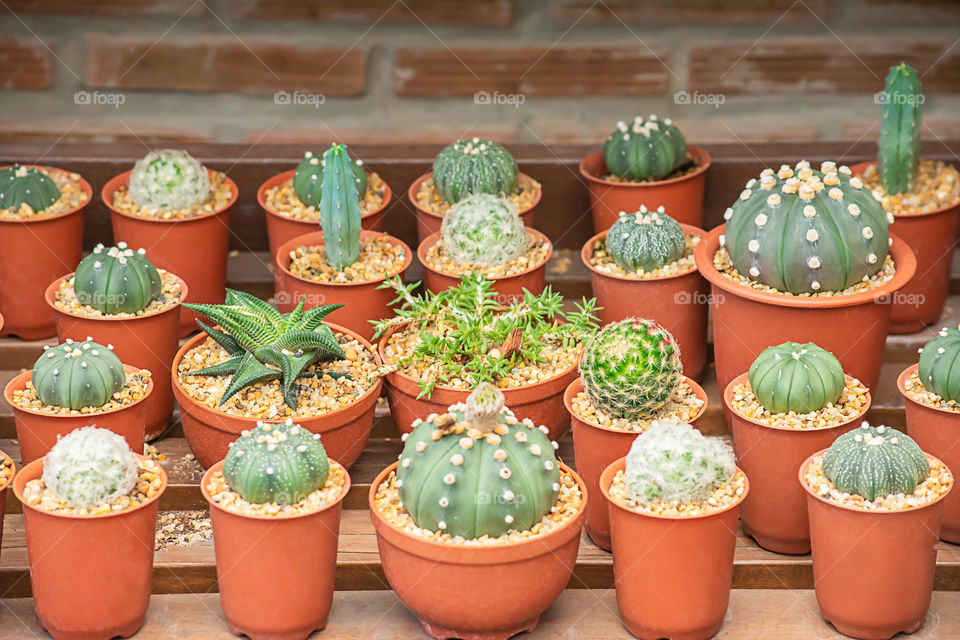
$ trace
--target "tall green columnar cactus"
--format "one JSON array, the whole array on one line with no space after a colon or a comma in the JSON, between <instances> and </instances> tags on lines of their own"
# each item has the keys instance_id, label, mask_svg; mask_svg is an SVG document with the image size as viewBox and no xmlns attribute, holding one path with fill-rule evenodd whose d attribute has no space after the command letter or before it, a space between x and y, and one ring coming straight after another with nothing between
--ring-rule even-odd
<instances>
[{"instance_id":1,"label":"tall green columnar cactus","mask_svg":"<svg viewBox=\"0 0 960 640\"><path fill-rule=\"evenodd\" d=\"M88 507L111 502L121 496L127 495L134 489L139 473L139 467L137 457L123 437L108 430L91 426L86 426L75 430L60 438L44 458L42 478L44 484L58 497L75 507Z\"/></svg>"},{"instance_id":2,"label":"tall green columnar cactus","mask_svg":"<svg viewBox=\"0 0 960 640\"><path fill-rule=\"evenodd\" d=\"M839 399L845 386L845 378L840 361L831 353L812 343L801 344L793 342L786 342L779 345L769 347L763 350L749 368L748 379L755 395L763 407L774 414L793 412L804 414L819 410Z\"/></svg>"},{"instance_id":3,"label":"tall green columnar cactus","mask_svg":"<svg viewBox=\"0 0 960 640\"><path fill-rule=\"evenodd\" d=\"M31 381L41 402L47 406L59 406L75 410L87 407L102 407L124 386L126 375L122 364L112 350L91 340L76 342L68 339L65 343L45 350L33 367Z\"/></svg>"},{"instance_id":4,"label":"tall green columnar cactus","mask_svg":"<svg viewBox=\"0 0 960 640\"><path fill-rule=\"evenodd\" d=\"M527 247L527 237L523 222L512 203L503 198L487 194L475 194L453 205L443 218L441 229L444 248L456 262L474 266L488 266L504 264L520 256Z\"/></svg>"},{"instance_id":5,"label":"tall green columnar cactus","mask_svg":"<svg viewBox=\"0 0 960 640\"><path fill-rule=\"evenodd\" d=\"M131 200L147 210L156 211L171 211L189 209L207 200L210 190L210 182L206 168L188 153L184 151L167 149L149 152L144 158L137 161L131 173L129 181L129 193Z\"/></svg>"},{"instance_id":6,"label":"tall green columnar cactus","mask_svg":"<svg viewBox=\"0 0 960 640\"><path fill-rule=\"evenodd\" d=\"M74 288L79 303L93 307L108 315L140 312L162 294L162 282L160 274L151 262L146 258L144 249L133 251L122 241L115 247L107 248L100 244L78 264L74 278Z\"/></svg>"},{"instance_id":7,"label":"tall green columnar cactus","mask_svg":"<svg viewBox=\"0 0 960 640\"><path fill-rule=\"evenodd\" d=\"M655 322L638 318L631 318L607 325L586 344L580 364L580 371L584 387L595 405L614 418L641 419L653 417L668 401L683 379L679 347L672 335Z\"/></svg>"},{"instance_id":8,"label":"tall green columnar cactus","mask_svg":"<svg viewBox=\"0 0 960 640\"><path fill-rule=\"evenodd\" d=\"M348 153L345 146L334 143L324 156L323 179L323 192L328 195L320 200L319 207L325 250L328 263L336 269L341 271L359 260L360 246L361 214L357 184Z\"/></svg>"},{"instance_id":9,"label":"tall green columnar cactus","mask_svg":"<svg viewBox=\"0 0 960 640\"><path fill-rule=\"evenodd\" d=\"M34 168L15 165L8 168L0 170L0 209L19 209L22 204L26 204L35 212L41 212L59 200L61 193L55 182L45 174Z\"/></svg>"},{"instance_id":10,"label":"tall green columnar cactus","mask_svg":"<svg viewBox=\"0 0 960 640\"><path fill-rule=\"evenodd\" d=\"M321 203L323 188L323 175L325 163L324 159L315 155L311 152L307 151L304 158L297 167L293 180L293 189L300 202L307 206L317 207ZM354 175L359 199L364 198L367 192L368 178L362 160L356 159L350 164Z\"/></svg>"},{"instance_id":11,"label":"tall green columnar cactus","mask_svg":"<svg viewBox=\"0 0 960 640\"><path fill-rule=\"evenodd\" d=\"M879 173L882 185L888 194L907 193L912 191L919 163L919 145L922 101L921 84L915 69L904 63L891 67L882 95L882 116L879 143Z\"/></svg>"},{"instance_id":12,"label":"tall green columnar cactus","mask_svg":"<svg viewBox=\"0 0 960 640\"><path fill-rule=\"evenodd\" d=\"M822 466L823 473L839 491L859 495L870 501L893 494L912 494L918 484L922 483L929 475L929 461L917 443L903 432L881 425L873 427L866 423L861 426L838 437L824 455Z\"/></svg>"},{"instance_id":13,"label":"tall green columnar cactus","mask_svg":"<svg viewBox=\"0 0 960 640\"><path fill-rule=\"evenodd\" d=\"M617 127L608 137L604 145L602 154L609 172L619 177L642 181L656 180L664 178L686 162L686 145L684 136L668 117L660 121L655 114L647 119L637 116L631 124L621 121L617 123Z\"/></svg>"},{"instance_id":14,"label":"tall green columnar cactus","mask_svg":"<svg viewBox=\"0 0 960 640\"><path fill-rule=\"evenodd\" d=\"M447 413L424 422L416 421L414 430L407 436L397 469L397 485L403 505L418 527L470 539L486 536L497 537L511 530L524 531L530 529L552 510L559 496L560 471L554 452L555 445L548 438L544 427L536 428L528 419L520 423L505 406L503 394L490 383L482 383L468 397L465 404L452 405Z\"/></svg>"},{"instance_id":15,"label":"tall green columnar cactus","mask_svg":"<svg viewBox=\"0 0 960 640\"><path fill-rule=\"evenodd\" d=\"M666 213L664 207L660 206L656 212L649 212L645 206L641 205L640 210L634 213L622 213L606 235L606 243L611 259L625 271L652 271L658 269L683 257L685 250L685 234L680 224Z\"/></svg>"},{"instance_id":16,"label":"tall green columnar cactus","mask_svg":"<svg viewBox=\"0 0 960 640\"><path fill-rule=\"evenodd\" d=\"M945 327L921 349L918 371L918 375L923 386L929 391L938 395L945 401L951 401L960 402L960 328L954 326L949 328Z\"/></svg>"},{"instance_id":17,"label":"tall green columnar cactus","mask_svg":"<svg viewBox=\"0 0 960 640\"><path fill-rule=\"evenodd\" d=\"M783 292L797 294L843 290L876 273L882 266L889 250L889 226L893 217L885 212L879 200L879 193L871 193L858 177L850 177L850 168L825 161L818 172L804 160L792 169L785 164L776 173L771 169L763 170L759 180L751 179L734 204L725 212L726 230L721 239L737 272L755 281Z\"/></svg>"},{"instance_id":18,"label":"tall green columnar cactus","mask_svg":"<svg viewBox=\"0 0 960 640\"><path fill-rule=\"evenodd\" d=\"M435 188L446 201L452 205L467 197L480 193L503 196L508 196L516 189L519 173L518 167L515 159L505 148L494 142L477 138L466 141L458 141L446 147L436 156L433 166L433 179Z\"/></svg>"}]
</instances>

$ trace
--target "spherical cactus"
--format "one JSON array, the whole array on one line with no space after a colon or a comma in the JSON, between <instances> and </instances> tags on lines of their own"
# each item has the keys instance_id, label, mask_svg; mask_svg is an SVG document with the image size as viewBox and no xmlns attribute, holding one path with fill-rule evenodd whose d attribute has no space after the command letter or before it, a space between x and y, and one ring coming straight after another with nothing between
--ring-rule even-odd
<instances>
[{"instance_id":1,"label":"spherical cactus","mask_svg":"<svg viewBox=\"0 0 960 640\"><path fill-rule=\"evenodd\" d=\"M493 385L482 383L468 397L466 403L451 406L448 413L417 424L406 440L398 465L396 482L403 505L418 527L469 539L485 536L497 537L511 530L524 531L530 529L552 510L559 496L560 474L552 443L543 428L535 428L530 420L518 422L512 412L504 407L503 394Z\"/></svg>"},{"instance_id":2,"label":"spherical cactus","mask_svg":"<svg viewBox=\"0 0 960 640\"><path fill-rule=\"evenodd\" d=\"M929 474L929 461L917 443L904 433L881 425L874 428L865 422L862 426L838 437L824 455L822 466L823 473L839 491L861 496L869 502L892 494L912 494L918 484L922 483Z\"/></svg>"},{"instance_id":3,"label":"spherical cactus","mask_svg":"<svg viewBox=\"0 0 960 640\"><path fill-rule=\"evenodd\" d=\"M48 176L34 168L15 165L8 168L0 170L0 209L19 209L22 204L26 204L35 212L41 212L59 200L61 193L55 182Z\"/></svg>"},{"instance_id":4,"label":"spherical cactus","mask_svg":"<svg viewBox=\"0 0 960 640\"><path fill-rule=\"evenodd\" d=\"M826 161L817 172L804 160L793 169L784 164L776 174L772 169L763 170L759 180L751 179L734 205L726 211L725 245L733 265L739 272L755 281L781 291L796 294L843 290L874 274L882 267L889 248L889 223L893 221L879 202L879 194L872 194L857 177L850 177L850 168Z\"/></svg>"},{"instance_id":5,"label":"spherical cactus","mask_svg":"<svg viewBox=\"0 0 960 640\"><path fill-rule=\"evenodd\" d=\"M477 194L460 201L447 212L442 221L441 230L444 248L455 261L464 264L483 267L504 264L523 254L529 244L523 222L512 203L500 197L487 194Z\"/></svg>"},{"instance_id":6,"label":"spherical cactus","mask_svg":"<svg viewBox=\"0 0 960 640\"><path fill-rule=\"evenodd\" d=\"M155 211L171 211L189 209L206 201L210 191L210 182L206 168L198 161L184 151L166 149L149 152L146 156L137 161L131 173L129 183L129 195L131 200L146 210Z\"/></svg>"},{"instance_id":7,"label":"spherical cactus","mask_svg":"<svg viewBox=\"0 0 960 640\"><path fill-rule=\"evenodd\" d=\"M581 359L580 370L584 387L594 404L613 418L640 419L652 417L666 404L683 379L679 347L672 335L655 322L638 318L629 318L606 326L587 343Z\"/></svg>"},{"instance_id":8,"label":"spherical cactus","mask_svg":"<svg viewBox=\"0 0 960 640\"><path fill-rule=\"evenodd\" d=\"M707 500L718 486L733 479L736 470L734 453L730 446L718 438L705 436L689 424L661 420L655 422L636 438L625 460L624 477L626 496L639 503L698 503Z\"/></svg>"},{"instance_id":9,"label":"spherical cactus","mask_svg":"<svg viewBox=\"0 0 960 640\"><path fill-rule=\"evenodd\" d=\"M436 156L433 166L433 180L435 188L450 205L470 196L481 193L503 196L513 193L517 185L519 172L516 160L504 147L492 141L474 138L469 141L458 141L446 147Z\"/></svg>"},{"instance_id":10,"label":"spherical cactus","mask_svg":"<svg viewBox=\"0 0 960 640\"><path fill-rule=\"evenodd\" d=\"M321 201L323 187L325 160L325 154L318 156L308 151L297 167L293 180L293 189L298 199L306 206L318 207ZM359 200L363 200L366 194L368 183L368 178L362 160L358 159L351 160L347 157L355 179Z\"/></svg>"},{"instance_id":11,"label":"spherical cactus","mask_svg":"<svg viewBox=\"0 0 960 640\"><path fill-rule=\"evenodd\" d=\"M619 219L613 224L606 237L606 245L611 258L616 264L626 271L653 271L682 258L685 252L685 234L680 224L667 214L662 206L655 212L649 212L646 207L641 205L640 210L634 213L621 213Z\"/></svg>"},{"instance_id":12,"label":"spherical cactus","mask_svg":"<svg viewBox=\"0 0 960 640\"><path fill-rule=\"evenodd\" d=\"M231 445L223 464L223 476L230 488L248 502L258 504L268 503L295 504L301 501L314 491L324 486L329 476L329 462L319 434L314 434L288 419L285 424L270 424L259 422L256 428L245 432Z\"/></svg>"},{"instance_id":13,"label":"spherical cactus","mask_svg":"<svg viewBox=\"0 0 960 640\"><path fill-rule=\"evenodd\" d=\"M749 368L748 377L753 393L764 408L774 414L794 412L804 414L820 410L828 404L837 402L845 388L845 378L841 364L833 354L812 343L801 344L793 342L787 342L769 347L763 350Z\"/></svg>"},{"instance_id":14,"label":"spherical cactus","mask_svg":"<svg viewBox=\"0 0 960 640\"><path fill-rule=\"evenodd\" d=\"M943 327L935 337L925 344L921 351L918 369L918 375L923 386L929 391L938 395L945 401L953 400L960 403L960 364L956 364L960 358L960 327Z\"/></svg>"},{"instance_id":15,"label":"spherical cactus","mask_svg":"<svg viewBox=\"0 0 960 640\"><path fill-rule=\"evenodd\" d=\"M58 497L74 507L88 507L111 502L131 492L135 486L139 474L138 459L123 437L108 430L90 426L75 430L60 438L44 458L42 482Z\"/></svg>"},{"instance_id":16,"label":"spherical cactus","mask_svg":"<svg viewBox=\"0 0 960 640\"><path fill-rule=\"evenodd\" d=\"M121 242L115 247L106 248L99 243L91 253L81 260L76 270L74 278L74 289L78 301L82 304L91 306L108 315L140 312L162 294L162 281L159 272L147 258L143 249L135 252L127 247L126 243Z\"/></svg>"},{"instance_id":17,"label":"spherical cactus","mask_svg":"<svg viewBox=\"0 0 960 640\"><path fill-rule=\"evenodd\" d=\"M67 341L63 344L47 349L36 362L32 370L31 381L41 402L47 406L58 406L76 410L88 407L101 407L111 400L113 395L121 390L125 384L126 376L122 363L112 350L89 339L82 342Z\"/></svg>"},{"instance_id":18,"label":"spherical cactus","mask_svg":"<svg viewBox=\"0 0 960 640\"><path fill-rule=\"evenodd\" d=\"M647 121L637 115L631 125L621 121L617 123L617 128L607 139L604 145L602 154L609 172L619 177L642 181L656 180L664 178L686 162L686 145L684 137L680 131L669 118L661 120L651 114Z\"/></svg>"}]
</instances>

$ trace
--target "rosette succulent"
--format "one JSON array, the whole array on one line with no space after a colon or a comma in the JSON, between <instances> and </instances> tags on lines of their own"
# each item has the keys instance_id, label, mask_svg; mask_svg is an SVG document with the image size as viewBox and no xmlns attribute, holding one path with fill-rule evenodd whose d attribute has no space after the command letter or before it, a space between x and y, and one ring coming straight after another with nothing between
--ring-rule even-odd
<instances>
[{"instance_id":1,"label":"rosette succulent","mask_svg":"<svg viewBox=\"0 0 960 640\"><path fill-rule=\"evenodd\" d=\"M749 368L748 377L753 393L764 408L774 414L794 412L800 414L817 411L838 400L845 388L845 378L840 361L831 353L812 343L801 344L793 342L786 342L780 345L768 347L762 351Z\"/></svg>"},{"instance_id":2,"label":"rosette succulent","mask_svg":"<svg viewBox=\"0 0 960 640\"><path fill-rule=\"evenodd\" d=\"M101 407L111 400L114 394L122 390L126 380L126 374L121 362L111 349L88 339L79 343L69 339L63 344L46 349L34 365L31 375L31 381L41 402L46 406L58 406L76 410L88 407Z\"/></svg>"},{"instance_id":3,"label":"rosette succulent","mask_svg":"<svg viewBox=\"0 0 960 640\"><path fill-rule=\"evenodd\" d=\"M474 137L468 141L458 141L446 147L436 156L433 166L433 180L435 188L446 201L452 205L469 196L481 193L503 196L511 195L517 187L519 172L516 160L505 148L494 142Z\"/></svg>"},{"instance_id":4,"label":"rosette succulent","mask_svg":"<svg viewBox=\"0 0 960 640\"><path fill-rule=\"evenodd\" d=\"M55 203L61 196L60 190L54 181L48 176L35 168L16 164L11 167L0 170L0 209L18 210L24 203L35 212L41 212Z\"/></svg>"},{"instance_id":5,"label":"rosette succulent","mask_svg":"<svg viewBox=\"0 0 960 640\"><path fill-rule=\"evenodd\" d=\"M610 173L619 177L639 181L659 180L665 177L687 162L685 138L669 117L662 120L652 114L645 120L637 115L631 124L621 120L605 142L602 153L606 165Z\"/></svg>"},{"instance_id":6,"label":"rosette succulent","mask_svg":"<svg viewBox=\"0 0 960 640\"><path fill-rule=\"evenodd\" d=\"M908 193L912 191L918 170L921 111L923 100L920 81L915 68L902 63L891 68L886 80L884 92L880 94L882 106L882 115L879 142L878 167L881 183L888 194Z\"/></svg>"},{"instance_id":7,"label":"rosette succulent","mask_svg":"<svg viewBox=\"0 0 960 640\"><path fill-rule=\"evenodd\" d=\"M138 459L123 437L108 430L91 426L87 426L75 430L60 438L44 458L42 481L56 496L75 507L88 507L111 502L120 497L129 494L135 487L139 472Z\"/></svg>"},{"instance_id":8,"label":"rosette succulent","mask_svg":"<svg viewBox=\"0 0 960 640\"><path fill-rule=\"evenodd\" d=\"M662 205L654 212L649 211L642 204L638 212L632 213L622 212L607 234L606 239L607 250L613 262L628 272L651 271L658 269L683 257L686 248L684 231L678 222L665 213L665 209Z\"/></svg>"},{"instance_id":9,"label":"rosette succulent","mask_svg":"<svg viewBox=\"0 0 960 640\"><path fill-rule=\"evenodd\" d=\"M918 376L923 386L929 391L938 395L945 401L952 401L960 402L960 348L960 328L955 326L942 328L935 337L925 344L921 351L918 369Z\"/></svg>"},{"instance_id":10,"label":"rosette succulent","mask_svg":"<svg viewBox=\"0 0 960 640\"><path fill-rule=\"evenodd\" d=\"M134 203L149 211L166 211L187 210L206 201L210 192L210 181L205 167L185 151L165 149L151 152L136 162L129 179L129 196Z\"/></svg>"},{"instance_id":11,"label":"rosette succulent","mask_svg":"<svg viewBox=\"0 0 960 640\"><path fill-rule=\"evenodd\" d=\"M929 461L917 443L907 435L897 430L881 425L875 427L865 424L838 437L823 456L822 472L839 491L862 496L866 500L871 501L893 494L912 494L918 484L922 483L929 474Z\"/></svg>"},{"instance_id":12,"label":"rosette succulent","mask_svg":"<svg viewBox=\"0 0 960 640\"><path fill-rule=\"evenodd\" d=\"M457 202L443 217L441 229L444 250L457 262L474 266L483 267L504 264L522 255L528 244L525 227L513 204L506 199L488 194L477 194Z\"/></svg>"},{"instance_id":13,"label":"rosette succulent","mask_svg":"<svg viewBox=\"0 0 960 640\"><path fill-rule=\"evenodd\" d=\"M322 199L324 183L324 171L326 163L326 153L320 156L316 156L308 150L297 167L293 180L293 190L300 202L309 207L318 207ZM348 156L348 161L354 177L358 199L363 199L367 191L368 179L362 160L358 159L350 161ZM346 146L343 151L346 153Z\"/></svg>"},{"instance_id":14,"label":"rosette succulent","mask_svg":"<svg viewBox=\"0 0 960 640\"><path fill-rule=\"evenodd\" d=\"M116 246L107 248L102 244L98 244L93 251L81 260L74 275L74 289L78 301L99 310L105 314L134 313L141 311L162 295L162 280L158 271L146 256L144 248L133 252L123 241Z\"/></svg>"}]
</instances>

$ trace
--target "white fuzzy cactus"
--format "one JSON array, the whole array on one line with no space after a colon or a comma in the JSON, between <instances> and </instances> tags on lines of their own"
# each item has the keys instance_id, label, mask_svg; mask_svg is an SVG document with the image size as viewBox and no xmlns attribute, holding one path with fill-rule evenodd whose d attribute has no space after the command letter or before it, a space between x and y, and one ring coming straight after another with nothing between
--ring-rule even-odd
<instances>
[{"instance_id":1,"label":"white fuzzy cactus","mask_svg":"<svg viewBox=\"0 0 960 640\"><path fill-rule=\"evenodd\" d=\"M138 460L123 437L108 430L91 426L87 426L73 431L60 438L44 458L43 482L58 497L75 507L89 507L104 503L109 503L121 496L129 494L135 486L139 473Z\"/></svg>"},{"instance_id":2,"label":"white fuzzy cactus","mask_svg":"<svg viewBox=\"0 0 960 640\"><path fill-rule=\"evenodd\" d=\"M523 254L528 244L524 225L514 205L506 199L488 194L476 194L458 202L444 216L441 229L444 248L457 263L480 267L494 266L507 263Z\"/></svg>"},{"instance_id":3,"label":"white fuzzy cactus","mask_svg":"<svg viewBox=\"0 0 960 640\"><path fill-rule=\"evenodd\" d=\"M206 168L198 161L184 151L165 149L151 152L136 162L129 181L129 194L132 201L150 211L170 211L190 209L196 205L205 202L210 192L210 184Z\"/></svg>"}]
</instances>

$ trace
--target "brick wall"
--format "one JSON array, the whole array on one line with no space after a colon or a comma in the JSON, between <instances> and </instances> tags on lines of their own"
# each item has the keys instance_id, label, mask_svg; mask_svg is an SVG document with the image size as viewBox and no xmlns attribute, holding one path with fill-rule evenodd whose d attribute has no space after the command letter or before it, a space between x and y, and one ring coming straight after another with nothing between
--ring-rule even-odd
<instances>
[{"instance_id":1,"label":"brick wall","mask_svg":"<svg viewBox=\"0 0 960 640\"><path fill-rule=\"evenodd\" d=\"M891 64L904 60L919 68L926 93L924 136L960 138L960 0L647 0L99 0L6 0L0 21L0 140L141 141L148 145L179 141L266 142L352 141L357 142L444 142L471 134L511 142L591 142L603 139L616 120L653 112L678 120L691 142L856 139L875 136L880 111L873 98Z\"/></svg>"}]
</instances>

